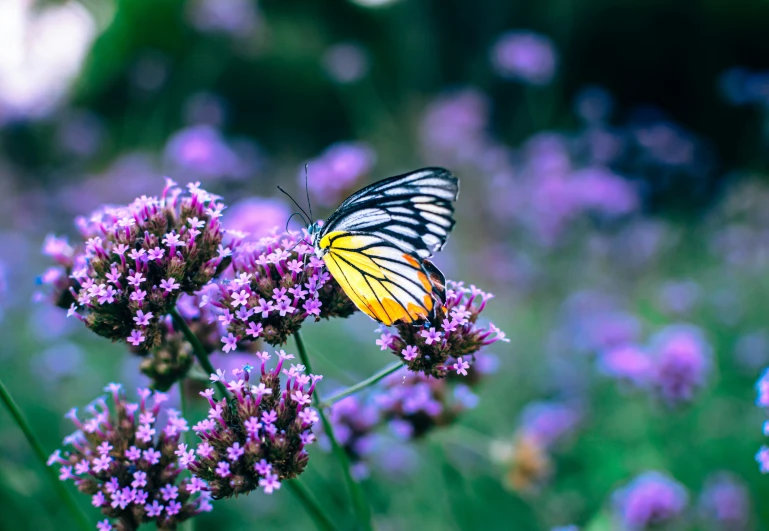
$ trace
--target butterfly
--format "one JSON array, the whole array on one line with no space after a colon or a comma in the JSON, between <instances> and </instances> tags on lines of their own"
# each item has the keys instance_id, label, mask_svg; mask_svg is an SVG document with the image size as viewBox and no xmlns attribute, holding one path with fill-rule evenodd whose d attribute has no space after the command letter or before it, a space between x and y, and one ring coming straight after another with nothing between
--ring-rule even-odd
<instances>
[{"instance_id":1,"label":"butterfly","mask_svg":"<svg viewBox=\"0 0 769 531\"><path fill-rule=\"evenodd\" d=\"M316 222L307 227L316 256L323 259L330 273L357 307L373 319L388 326L396 322L421 323L433 316L436 302L445 303L445 277L428 259L434 252L442 249L455 223L452 203L458 196L458 179L447 170L440 168L426 168L382 180L362 189L348 197L322 225Z\"/></svg>"}]
</instances>

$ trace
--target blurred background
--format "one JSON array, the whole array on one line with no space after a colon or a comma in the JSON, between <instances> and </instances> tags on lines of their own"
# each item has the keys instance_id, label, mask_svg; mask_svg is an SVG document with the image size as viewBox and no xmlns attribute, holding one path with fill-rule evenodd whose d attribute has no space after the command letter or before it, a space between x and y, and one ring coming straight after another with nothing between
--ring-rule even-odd
<instances>
[{"instance_id":1,"label":"blurred background","mask_svg":"<svg viewBox=\"0 0 769 531\"><path fill-rule=\"evenodd\" d=\"M769 155L769 2L558 1L518 2L435 0L119 0L0 0L0 209L0 372L50 452L71 429L62 415L72 406L86 404L113 379L134 387L143 381L127 349L95 336L50 304L38 285L51 261L40 253L47 234L77 235L73 219L100 206L160 193L165 175L181 183L197 180L227 203L225 225L255 233L284 223L292 211L276 189L278 184L303 197L305 163L314 212L324 218L352 191L381 178L427 165L447 166L461 179L457 225L448 246L435 260L448 277L495 293L485 314L511 338L490 347L487 373L463 399L461 415L417 439L390 445L387 426L367 448L359 473L380 529L545 529L572 524L594 531L628 528L628 497L664 499L666 529L769 529L769 479L762 477L754 456L762 445L764 413L755 406L754 384L769 361L769 326L765 318L769 291ZM0 415L0 529L74 529L14 423L3 409ZM357 382L392 360L374 344L373 322L357 314L350 319L306 326L306 337L328 389ZM313 524L288 492L222 501L198 523L200 529L307 528ZM333 514L346 515L337 465L318 447L303 478ZM77 497L96 523L97 513L85 495ZM193 423L204 416L207 405L194 403Z\"/></svg>"}]
</instances>

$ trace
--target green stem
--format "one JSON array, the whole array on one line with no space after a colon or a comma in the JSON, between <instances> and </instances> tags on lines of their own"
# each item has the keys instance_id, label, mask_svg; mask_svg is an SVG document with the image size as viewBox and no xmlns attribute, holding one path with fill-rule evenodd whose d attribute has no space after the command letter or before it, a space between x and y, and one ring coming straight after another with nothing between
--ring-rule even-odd
<instances>
[{"instance_id":1,"label":"green stem","mask_svg":"<svg viewBox=\"0 0 769 531\"><path fill-rule=\"evenodd\" d=\"M174 307L169 313L171 316L175 326L180 330L191 345L193 349L193 353L204 370L210 374L215 374L216 371L208 358L208 354L199 339L189 327L184 319ZM228 392L225 386L220 380L214 383L223 396L228 396Z\"/></svg>"},{"instance_id":2,"label":"green stem","mask_svg":"<svg viewBox=\"0 0 769 531\"><path fill-rule=\"evenodd\" d=\"M312 518L318 529L325 531L334 531L337 529L333 524L320 505L307 488L296 478L285 483L294 494L302 503Z\"/></svg>"},{"instance_id":3,"label":"green stem","mask_svg":"<svg viewBox=\"0 0 769 531\"><path fill-rule=\"evenodd\" d=\"M181 380L177 383L179 384L180 401L180 405L182 413L182 417L189 421L188 412L188 406L185 394L185 380ZM195 518L189 518L185 521L181 523L181 529L184 531L194 531L195 527ZM181 442L186 444L188 442L187 437L187 432L181 432Z\"/></svg>"},{"instance_id":4,"label":"green stem","mask_svg":"<svg viewBox=\"0 0 769 531\"><path fill-rule=\"evenodd\" d=\"M333 428L330 422L324 412L322 407L318 407L318 411L321 420L332 447L333 452L342 469L344 479L352 498L356 516L359 523L365 529L369 530L373 529L371 510L366 500L360 484L353 479L350 468L349 461L344 449L340 446L334 435ZM297 331L294 335L299 355L309 374L312 372L311 365L301 333ZM320 403L319 392L316 390L313 394L313 400L317 407Z\"/></svg>"},{"instance_id":5,"label":"green stem","mask_svg":"<svg viewBox=\"0 0 769 531\"><path fill-rule=\"evenodd\" d=\"M336 402L346 397L356 393L378 382L387 376L393 373L405 365L400 361L396 361L382 369L368 378L354 385L340 391L327 398L318 406L322 408L327 408Z\"/></svg>"},{"instance_id":6,"label":"green stem","mask_svg":"<svg viewBox=\"0 0 769 531\"><path fill-rule=\"evenodd\" d=\"M58 495L62 500L76 522L81 529L91 531L93 528L87 516L74 498L71 493L59 479L54 469L47 464L48 457L41 444L35 435L26 419L2 381L0 379L0 398L23 433L28 442L32 448L37 459L43 467L52 483Z\"/></svg>"}]
</instances>

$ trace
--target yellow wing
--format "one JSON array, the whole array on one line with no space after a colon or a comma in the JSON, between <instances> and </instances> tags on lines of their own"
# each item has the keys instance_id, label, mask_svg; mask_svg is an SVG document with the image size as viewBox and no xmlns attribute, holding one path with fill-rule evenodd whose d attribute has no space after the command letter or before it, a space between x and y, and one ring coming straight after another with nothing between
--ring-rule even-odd
<instances>
[{"instance_id":1,"label":"yellow wing","mask_svg":"<svg viewBox=\"0 0 769 531\"><path fill-rule=\"evenodd\" d=\"M330 272L358 308L374 319L389 326L398 321L410 322L427 319L434 307L433 293L441 294L442 286L435 288L431 279L436 275L443 276L432 265L428 270L415 258L399 249L384 239L373 235L336 231L325 235L319 243L319 248L326 250L323 259Z\"/></svg>"}]
</instances>

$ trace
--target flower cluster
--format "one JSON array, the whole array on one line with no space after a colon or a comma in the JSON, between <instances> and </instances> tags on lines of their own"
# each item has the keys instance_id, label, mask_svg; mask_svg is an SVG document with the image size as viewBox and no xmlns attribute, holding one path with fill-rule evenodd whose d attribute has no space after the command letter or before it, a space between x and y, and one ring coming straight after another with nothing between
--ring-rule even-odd
<instances>
[{"instance_id":1,"label":"flower cluster","mask_svg":"<svg viewBox=\"0 0 769 531\"><path fill-rule=\"evenodd\" d=\"M188 466L194 475L208 481L213 497L218 499L252 491L260 487L268 494L281 487L281 481L296 477L304 471L309 459L306 447L316 439L311 427L319 420L317 411L309 406L317 382L322 376L304 374L305 366L292 364L289 369L284 368L285 361L294 357L279 350L277 365L269 372L265 365L271 356L266 352L256 353L261 362L261 371L258 382L251 381L252 365L231 371L235 379L226 382L226 373L221 370L211 376L211 381L224 383L233 396L214 401L214 389L209 389L200 393L208 400L211 407L207 418L192 427L202 441L195 451L197 455ZM280 372L286 376L285 387L281 388Z\"/></svg>"},{"instance_id":2,"label":"flower cluster","mask_svg":"<svg viewBox=\"0 0 769 531\"><path fill-rule=\"evenodd\" d=\"M756 405L766 411L769 411L769 368L766 368L756 384L757 396L756 401ZM760 467L762 473L769 473L769 446L762 445L755 457ZM769 436L769 420L764 422L763 429L763 434Z\"/></svg>"},{"instance_id":3,"label":"flower cluster","mask_svg":"<svg viewBox=\"0 0 769 531\"><path fill-rule=\"evenodd\" d=\"M749 490L742 481L731 473L722 470L711 475L708 479L699 500L699 514L705 529L711 529L721 531L738 531L750 529L751 504Z\"/></svg>"},{"instance_id":4,"label":"flower cluster","mask_svg":"<svg viewBox=\"0 0 769 531\"><path fill-rule=\"evenodd\" d=\"M679 518L686 509L688 502L688 493L682 485L668 476L658 472L652 471L641 474L628 484L614 493L613 500L617 518L621 525L621 529L629 531L636 531L655 528L672 522Z\"/></svg>"},{"instance_id":5,"label":"flower cluster","mask_svg":"<svg viewBox=\"0 0 769 531\"><path fill-rule=\"evenodd\" d=\"M711 368L711 348L700 328L688 325L671 325L658 332L651 340L649 346L645 348L630 344L621 345L607 351L600 356L598 362L600 371L610 376L650 390L666 404L673 406L691 402L698 391L704 386Z\"/></svg>"},{"instance_id":6,"label":"flower cluster","mask_svg":"<svg viewBox=\"0 0 769 531\"><path fill-rule=\"evenodd\" d=\"M351 472L355 478L362 479L368 475L368 466L366 459L373 451L377 437L375 430L380 425L381 419L379 408L375 404L365 403L359 396L352 395L334 403L330 409L328 417L338 443L345 451L349 460Z\"/></svg>"},{"instance_id":7,"label":"flower cluster","mask_svg":"<svg viewBox=\"0 0 769 531\"><path fill-rule=\"evenodd\" d=\"M474 408L478 404L478 399L468 386L461 383L453 385L446 379L438 379L427 375L401 370L385 378L382 383L382 391L374 395L374 401L380 412L381 418L388 423L391 431L400 439L420 438L435 428L451 424L465 410Z\"/></svg>"},{"instance_id":8,"label":"flower cluster","mask_svg":"<svg viewBox=\"0 0 769 531\"><path fill-rule=\"evenodd\" d=\"M256 242L243 244L234 258L233 265L234 279L218 282L219 294L208 299L220 312L219 319L227 329L227 335L221 339L224 353L235 350L239 341L261 339L272 345L283 345L291 335L300 329L303 322L308 318L348 317L357 309L338 284L325 269L325 263L315 256L312 248L306 242L306 237L290 233L283 233L276 236L265 237Z\"/></svg>"},{"instance_id":9,"label":"flower cluster","mask_svg":"<svg viewBox=\"0 0 769 531\"><path fill-rule=\"evenodd\" d=\"M402 359L411 371L424 373L435 378L444 378L450 371L466 376L476 353L484 346L500 341L509 341L501 330L489 323L488 327L482 327L477 324L480 313L485 309L487 301L493 297L491 293L486 293L475 287L465 288L462 283L447 282L446 304L436 309L434 318L422 328L411 324L396 323L397 335L380 330L381 336L375 343L383 350L390 349L395 355Z\"/></svg>"},{"instance_id":10,"label":"flower cluster","mask_svg":"<svg viewBox=\"0 0 769 531\"><path fill-rule=\"evenodd\" d=\"M93 331L114 341L123 339L144 352L159 345L163 334L161 325L163 317L171 310L181 293L193 293L219 274L229 265L233 251L239 244L237 233L234 241L226 243L219 219L225 206L216 197L199 188L198 184L190 184L186 193L169 179L160 197L140 197L128 206L101 208L88 219L79 218L77 223L85 242L77 252L63 240L49 239L44 248L64 269L43 274L43 280L54 286L56 304L69 308L68 314L79 318Z\"/></svg>"},{"instance_id":11,"label":"flower cluster","mask_svg":"<svg viewBox=\"0 0 769 531\"><path fill-rule=\"evenodd\" d=\"M109 519L99 523L99 529L106 531L113 528L110 520L119 520L119 529L133 530L143 523L154 522L159 529L176 529L178 524L202 512L212 510L207 484L199 478L179 479L179 475L194 459L194 453L180 442L182 434L188 430L187 421L174 409L164 409L162 405L169 397L165 394L144 389L138 389L139 403L125 401L120 384L110 384L105 388L115 405L112 412L104 398L97 399L88 409L91 417L81 420L74 409L66 415L79 428L63 442L72 449L54 452L48 461L49 465L60 464L60 480L73 480L79 491L92 496L92 503ZM160 415L169 417L162 431L157 420Z\"/></svg>"},{"instance_id":12,"label":"flower cluster","mask_svg":"<svg viewBox=\"0 0 769 531\"><path fill-rule=\"evenodd\" d=\"M530 85L540 86L549 84L555 73L558 59L556 50L551 40L544 36L528 31L511 31L500 36L491 51L491 62L496 72L503 78L517 80Z\"/></svg>"},{"instance_id":13,"label":"flower cluster","mask_svg":"<svg viewBox=\"0 0 769 531\"><path fill-rule=\"evenodd\" d=\"M518 427L511 441L495 441L491 450L493 460L503 465L506 470L504 481L507 487L517 492L523 493L536 492L551 476L555 469L551 455L554 446L573 434L582 421L582 408L563 402L549 402L535 402L528 405L521 414Z\"/></svg>"},{"instance_id":14,"label":"flower cluster","mask_svg":"<svg viewBox=\"0 0 769 531\"><path fill-rule=\"evenodd\" d=\"M309 191L315 200L325 206L331 206L338 203L345 197L354 191L358 182L370 172L376 161L376 152L368 144L361 142L340 142L329 147L318 157L307 162L307 170L311 176L307 181ZM303 188L305 184L305 166L301 167L298 179Z\"/></svg>"},{"instance_id":15,"label":"flower cluster","mask_svg":"<svg viewBox=\"0 0 769 531\"><path fill-rule=\"evenodd\" d=\"M380 458L380 449L387 447L388 467L392 466L393 448L400 442L405 443L413 439L422 437L434 428L452 423L463 411L474 408L478 402L478 398L469 387L480 384L486 376L496 371L497 359L491 355L479 353L476 361L465 376L452 375L440 380L418 373L413 373L402 370L384 379L365 397L349 396L333 404L330 409L329 420L333 427L336 438L347 454L353 475L359 479L368 476L370 464ZM386 441L381 428L386 425L397 441Z\"/></svg>"}]
</instances>

